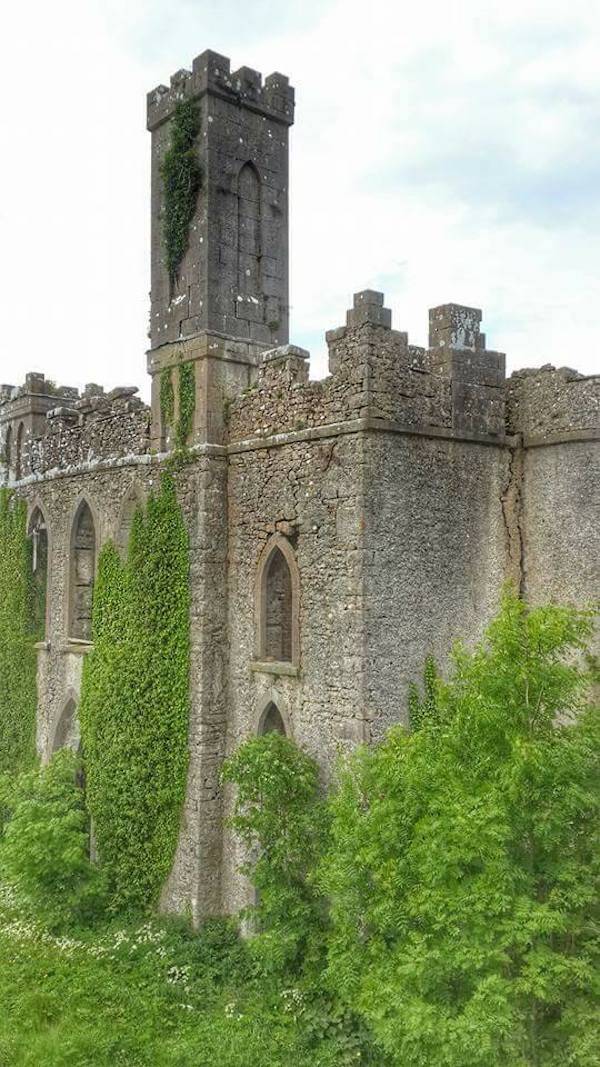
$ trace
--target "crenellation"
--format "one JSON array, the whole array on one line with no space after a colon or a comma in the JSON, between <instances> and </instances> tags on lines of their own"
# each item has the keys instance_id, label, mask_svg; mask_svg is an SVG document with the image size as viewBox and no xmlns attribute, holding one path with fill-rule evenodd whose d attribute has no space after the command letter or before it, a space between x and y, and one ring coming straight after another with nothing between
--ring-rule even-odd
<instances>
[{"instance_id":1,"label":"crenellation","mask_svg":"<svg viewBox=\"0 0 600 1067\"><path fill-rule=\"evenodd\" d=\"M294 91L285 75L275 72L263 79L261 73L244 66L231 73L229 59L209 50L194 59L191 71L183 68L170 77L170 88L161 84L147 94L147 112L148 130L154 130L169 118L179 100L193 98L200 100L208 93L221 95L224 99L240 103L256 109L274 121L288 125L292 125L294 110Z\"/></svg>"}]
</instances>

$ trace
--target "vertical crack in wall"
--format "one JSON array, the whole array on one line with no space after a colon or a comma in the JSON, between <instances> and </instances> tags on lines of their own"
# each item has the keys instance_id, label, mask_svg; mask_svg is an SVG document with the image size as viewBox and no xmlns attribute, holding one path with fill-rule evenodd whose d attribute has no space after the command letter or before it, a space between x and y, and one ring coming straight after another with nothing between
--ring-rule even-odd
<instances>
[{"instance_id":1,"label":"vertical crack in wall","mask_svg":"<svg viewBox=\"0 0 600 1067\"><path fill-rule=\"evenodd\" d=\"M502 512L505 530L508 560L508 574L522 598L525 594L524 534L523 530L523 486L525 453L520 435L515 447L511 447L509 452L508 477L501 496Z\"/></svg>"}]
</instances>

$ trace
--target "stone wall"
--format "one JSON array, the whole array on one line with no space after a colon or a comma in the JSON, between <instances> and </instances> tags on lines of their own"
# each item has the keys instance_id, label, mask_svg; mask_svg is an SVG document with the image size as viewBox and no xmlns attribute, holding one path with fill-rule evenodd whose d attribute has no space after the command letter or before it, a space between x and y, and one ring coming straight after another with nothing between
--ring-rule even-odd
<instances>
[{"instance_id":1,"label":"stone wall","mask_svg":"<svg viewBox=\"0 0 600 1067\"><path fill-rule=\"evenodd\" d=\"M339 749L365 739L362 692L364 676L362 592L364 491L364 434L355 434L321 440L289 442L278 447L260 447L231 453L229 461L228 500L229 547L228 596L229 687L228 691L227 748L231 752L243 739L255 733L270 701L276 704L291 735L318 760L327 775ZM297 665L258 662L256 656L257 624L256 580L261 556L269 540L279 535L286 540L294 554L299 574L299 653ZM236 869L240 857L231 833L227 832L224 842L223 904L230 911L244 902L244 888Z\"/></svg>"},{"instance_id":2,"label":"stone wall","mask_svg":"<svg viewBox=\"0 0 600 1067\"><path fill-rule=\"evenodd\" d=\"M525 369L514 372L507 382L507 423L509 432L523 434L527 438L548 440L555 436L562 436L583 431L598 431L600 427L600 375L585 376L567 367L557 369L549 364L539 369Z\"/></svg>"},{"instance_id":3,"label":"stone wall","mask_svg":"<svg viewBox=\"0 0 600 1067\"><path fill-rule=\"evenodd\" d=\"M365 673L364 712L371 722L370 737L377 741L392 723L407 720L408 683L421 680L425 658L431 654L444 671L454 642L476 642L496 609L503 582L509 573L508 535L503 522L502 500L509 475L508 451L496 445L425 438L398 434L370 433L365 448L366 484L364 594Z\"/></svg>"}]
</instances>

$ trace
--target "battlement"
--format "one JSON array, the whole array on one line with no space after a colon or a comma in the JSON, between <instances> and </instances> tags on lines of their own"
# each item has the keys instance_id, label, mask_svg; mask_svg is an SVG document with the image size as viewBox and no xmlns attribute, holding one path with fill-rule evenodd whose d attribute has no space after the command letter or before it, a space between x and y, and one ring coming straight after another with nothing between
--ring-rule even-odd
<instances>
[{"instance_id":1,"label":"battlement","mask_svg":"<svg viewBox=\"0 0 600 1067\"><path fill-rule=\"evenodd\" d=\"M71 399L78 397L78 391L75 387L57 385L51 380L45 378L44 374L37 372L28 372L25 377L25 382L19 386L4 384L0 385L0 409L17 401L27 398L55 398L59 397ZM0 418L5 417L11 417L7 407L6 411L0 410Z\"/></svg>"},{"instance_id":2,"label":"battlement","mask_svg":"<svg viewBox=\"0 0 600 1067\"><path fill-rule=\"evenodd\" d=\"M147 124L149 130L154 130L171 116L178 102L185 99L198 99L209 93L245 106L285 125L292 125L294 118L294 91L285 75L275 72L263 79L261 73L244 66L231 73L229 59L208 49L193 60L192 70L180 69L170 77L170 86L160 85L147 94Z\"/></svg>"},{"instance_id":3,"label":"battlement","mask_svg":"<svg viewBox=\"0 0 600 1067\"><path fill-rule=\"evenodd\" d=\"M77 388L57 386L40 374L29 373L22 386L3 386L0 392L0 453L4 480L19 480L33 476L39 477L55 471L93 464L124 455L148 453L150 448L149 409L137 395L138 387L117 387L108 392L95 383L88 384L81 393Z\"/></svg>"}]
</instances>

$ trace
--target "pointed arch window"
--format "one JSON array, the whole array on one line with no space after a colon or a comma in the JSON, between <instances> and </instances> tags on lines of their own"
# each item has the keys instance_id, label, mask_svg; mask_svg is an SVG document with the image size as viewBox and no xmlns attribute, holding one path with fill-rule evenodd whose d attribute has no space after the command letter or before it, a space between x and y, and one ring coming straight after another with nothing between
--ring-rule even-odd
<instances>
[{"instance_id":1,"label":"pointed arch window","mask_svg":"<svg viewBox=\"0 0 600 1067\"><path fill-rule=\"evenodd\" d=\"M259 662L267 666L271 663L275 667L287 668L297 667L299 658L299 575L294 552L288 541L282 535L277 535L267 544L259 562L256 595L257 619L257 641L256 656Z\"/></svg>"},{"instance_id":2,"label":"pointed arch window","mask_svg":"<svg viewBox=\"0 0 600 1067\"><path fill-rule=\"evenodd\" d=\"M261 718L258 732L260 737L270 733L278 733L283 736L287 736L287 732L282 715L277 706L274 702L270 702L267 706Z\"/></svg>"},{"instance_id":3,"label":"pointed arch window","mask_svg":"<svg viewBox=\"0 0 600 1067\"><path fill-rule=\"evenodd\" d=\"M92 604L96 556L96 535L92 513L88 501L82 500L76 512L73 523L71 539L70 566L69 636L76 640L91 641Z\"/></svg>"},{"instance_id":4,"label":"pointed arch window","mask_svg":"<svg viewBox=\"0 0 600 1067\"><path fill-rule=\"evenodd\" d=\"M261 291L261 199L260 178L257 170L251 162L247 162L241 169L238 178L238 286L240 294L258 297Z\"/></svg>"},{"instance_id":5,"label":"pointed arch window","mask_svg":"<svg viewBox=\"0 0 600 1067\"><path fill-rule=\"evenodd\" d=\"M121 509L116 540L116 546L119 553L124 560L127 556L129 543L134 517L137 510L143 506L143 496L141 491L136 484L132 485L123 502Z\"/></svg>"},{"instance_id":6,"label":"pointed arch window","mask_svg":"<svg viewBox=\"0 0 600 1067\"><path fill-rule=\"evenodd\" d=\"M33 607L33 620L34 632L38 640L42 641L46 633L47 603L49 550L47 525L41 508L36 505L30 519L28 530L31 543L31 556Z\"/></svg>"}]
</instances>

